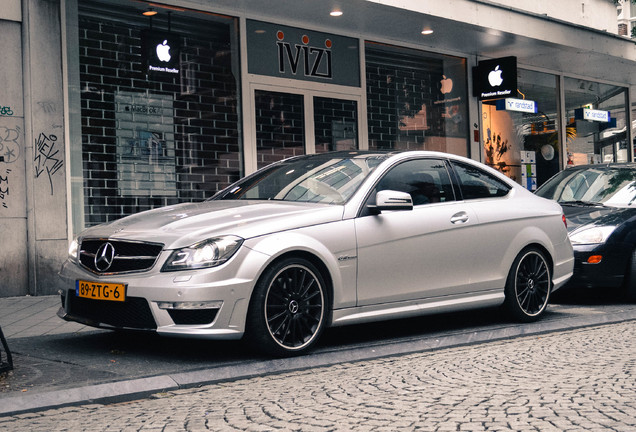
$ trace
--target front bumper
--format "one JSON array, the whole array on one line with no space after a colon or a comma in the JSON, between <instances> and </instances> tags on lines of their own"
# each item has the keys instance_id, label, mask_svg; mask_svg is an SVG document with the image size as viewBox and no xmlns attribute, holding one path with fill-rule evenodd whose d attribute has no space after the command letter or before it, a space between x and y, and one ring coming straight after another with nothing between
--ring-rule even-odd
<instances>
[{"instance_id":1,"label":"front bumper","mask_svg":"<svg viewBox=\"0 0 636 432\"><path fill-rule=\"evenodd\" d=\"M102 276L94 274L69 261L64 264L59 274L67 287L61 292L62 306L58 313L61 318L100 328L111 329L150 331L165 335L212 339L240 339L245 331L245 323L249 301L258 272L259 265L247 267L240 251L231 261L219 267L198 270L162 273L155 269L147 272ZM77 296L75 287L77 280L100 282L121 283L126 284L126 300L122 302L88 299ZM242 253L249 253L244 247Z\"/></svg>"},{"instance_id":2,"label":"front bumper","mask_svg":"<svg viewBox=\"0 0 636 432\"><path fill-rule=\"evenodd\" d=\"M610 245L602 244L600 245L573 245L575 262L574 265L574 273L572 278L568 284L569 287L584 288L595 288L600 287L613 288L617 288L622 285L630 257L632 252L631 248L625 245ZM599 263L593 264L588 263L589 257L601 255L602 259Z\"/></svg>"}]
</instances>

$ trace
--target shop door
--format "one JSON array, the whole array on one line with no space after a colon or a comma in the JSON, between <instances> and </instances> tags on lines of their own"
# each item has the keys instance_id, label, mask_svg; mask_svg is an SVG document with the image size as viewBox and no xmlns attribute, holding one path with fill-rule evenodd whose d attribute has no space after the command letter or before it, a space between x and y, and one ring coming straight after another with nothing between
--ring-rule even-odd
<instances>
[{"instance_id":1,"label":"shop door","mask_svg":"<svg viewBox=\"0 0 636 432\"><path fill-rule=\"evenodd\" d=\"M246 144L246 169L248 173L274 162L293 156L334 151L359 149L358 124L360 105L359 97L353 96L275 87L252 87L252 98L254 119L252 123L252 143Z\"/></svg>"}]
</instances>

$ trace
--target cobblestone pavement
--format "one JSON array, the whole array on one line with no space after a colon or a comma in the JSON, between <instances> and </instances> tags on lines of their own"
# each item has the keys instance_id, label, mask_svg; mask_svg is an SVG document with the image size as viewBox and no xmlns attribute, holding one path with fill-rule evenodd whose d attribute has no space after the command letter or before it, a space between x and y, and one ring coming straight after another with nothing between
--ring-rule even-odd
<instances>
[{"instance_id":1,"label":"cobblestone pavement","mask_svg":"<svg viewBox=\"0 0 636 432\"><path fill-rule=\"evenodd\" d=\"M636 431L636 321L462 347L262 377L154 395L151 399L108 405L85 405L0 418L0 431L180 431L231 430L259 431L282 430L315 431L389 431L402 430L459 431L505 430L522 431Z\"/></svg>"}]
</instances>

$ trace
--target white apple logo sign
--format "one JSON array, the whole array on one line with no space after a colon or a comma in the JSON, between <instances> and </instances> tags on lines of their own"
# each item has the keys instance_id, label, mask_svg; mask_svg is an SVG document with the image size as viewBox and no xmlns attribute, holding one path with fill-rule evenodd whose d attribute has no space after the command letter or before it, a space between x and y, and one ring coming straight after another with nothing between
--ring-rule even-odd
<instances>
[{"instance_id":1,"label":"white apple logo sign","mask_svg":"<svg viewBox=\"0 0 636 432\"><path fill-rule=\"evenodd\" d=\"M501 75L503 71L499 70L499 65L497 65L495 69L490 72L488 76L488 80L491 86L496 87L494 86L499 86L503 83L503 79Z\"/></svg>"},{"instance_id":2,"label":"white apple logo sign","mask_svg":"<svg viewBox=\"0 0 636 432\"><path fill-rule=\"evenodd\" d=\"M441 86L440 90L442 94L447 94L451 92L453 87L453 83L452 79L448 78L444 75L443 74L443 78L440 82Z\"/></svg>"},{"instance_id":3,"label":"white apple logo sign","mask_svg":"<svg viewBox=\"0 0 636 432\"><path fill-rule=\"evenodd\" d=\"M156 53L159 60L163 62L169 62L171 58L170 52L170 47L171 46L167 45L167 40L164 40L162 44L158 44L156 47Z\"/></svg>"}]
</instances>

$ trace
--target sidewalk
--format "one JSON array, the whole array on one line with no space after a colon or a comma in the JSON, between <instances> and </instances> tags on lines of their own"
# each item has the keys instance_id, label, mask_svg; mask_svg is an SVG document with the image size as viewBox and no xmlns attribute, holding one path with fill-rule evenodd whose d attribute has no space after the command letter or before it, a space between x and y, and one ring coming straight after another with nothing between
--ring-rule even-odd
<instances>
[{"instance_id":1,"label":"sidewalk","mask_svg":"<svg viewBox=\"0 0 636 432\"><path fill-rule=\"evenodd\" d=\"M31 296L0 298L0 325L6 339L40 336L67 333L77 333L96 330L83 325L62 320L56 314L61 305L60 295L50 295L48 296Z\"/></svg>"}]
</instances>

